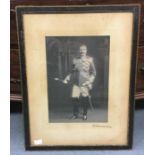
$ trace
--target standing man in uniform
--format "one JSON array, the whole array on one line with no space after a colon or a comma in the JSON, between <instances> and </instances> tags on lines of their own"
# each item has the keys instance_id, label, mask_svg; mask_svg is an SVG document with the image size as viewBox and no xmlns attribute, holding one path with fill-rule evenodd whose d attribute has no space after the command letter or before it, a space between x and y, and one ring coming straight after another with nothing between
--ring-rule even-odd
<instances>
[{"instance_id":1,"label":"standing man in uniform","mask_svg":"<svg viewBox=\"0 0 155 155\"><path fill-rule=\"evenodd\" d=\"M96 75L96 70L94 65L93 58L89 56L87 56L87 47L85 44L81 45L79 50L80 54L80 57L78 58L74 58L73 61L73 67L71 73L68 75L66 77L63 81L66 85L70 80L73 84L71 98L72 98L73 110L73 118L76 119L78 118L79 112L79 103L83 104L82 105L83 111L83 120L86 120L87 118L87 111L89 103L89 96L90 96L89 92L92 88L92 85L95 79Z\"/></svg>"}]
</instances>

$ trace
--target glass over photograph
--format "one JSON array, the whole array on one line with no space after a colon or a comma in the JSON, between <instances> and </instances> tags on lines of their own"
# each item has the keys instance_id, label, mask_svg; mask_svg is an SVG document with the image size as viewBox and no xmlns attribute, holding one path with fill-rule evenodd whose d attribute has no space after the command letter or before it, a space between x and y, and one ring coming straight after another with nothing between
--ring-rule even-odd
<instances>
[{"instance_id":1,"label":"glass over photograph","mask_svg":"<svg viewBox=\"0 0 155 155\"><path fill-rule=\"evenodd\" d=\"M108 122L108 87L109 65L109 58L110 40L110 36L46 36L46 47L47 69L48 101L48 111L49 123L73 123L102 122Z\"/></svg>"}]
</instances>

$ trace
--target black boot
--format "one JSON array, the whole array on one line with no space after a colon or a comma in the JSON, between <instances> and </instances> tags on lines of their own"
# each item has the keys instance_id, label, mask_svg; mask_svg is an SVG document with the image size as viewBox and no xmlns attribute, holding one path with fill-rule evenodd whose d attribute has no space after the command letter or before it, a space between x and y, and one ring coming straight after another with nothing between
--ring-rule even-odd
<instances>
[{"instance_id":1,"label":"black boot","mask_svg":"<svg viewBox=\"0 0 155 155\"><path fill-rule=\"evenodd\" d=\"M81 102L83 109L83 120L87 120L87 111L89 102L89 98L87 97L81 97Z\"/></svg>"},{"instance_id":2,"label":"black boot","mask_svg":"<svg viewBox=\"0 0 155 155\"><path fill-rule=\"evenodd\" d=\"M79 99L77 98L72 98L73 110L73 115L72 119L77 119L79 114Z\"/></svg>"}]
</instances>

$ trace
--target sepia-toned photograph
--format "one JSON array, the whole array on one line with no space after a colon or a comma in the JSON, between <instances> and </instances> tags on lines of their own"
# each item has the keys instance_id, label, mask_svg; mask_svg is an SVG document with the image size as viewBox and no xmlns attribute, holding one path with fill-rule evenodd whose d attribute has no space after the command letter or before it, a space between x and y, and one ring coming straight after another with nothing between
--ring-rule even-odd
<instances>
[{"instance_id":1,"label":"sepia-toned photograph","mask_svg":"<svg viewBox=\"0 0 155 155\"><path fill-rule=\"evenodd\" d=\"M140 7L136 5L126 5L121 6L117 5L111 5L107 6L25 6L16 8L17 16L19 45L20 51L20 62L21 68L23 104L25 132L26 149L30 149L81 148L103 148L114 149L131 148L132 144L133 122L134 105L137 46L138 23Z\"/></svg>"},{"instance_id":2,"label":"sepia-toned photograph","mask_svg":"<svg viewBox=\"0 0 155 155\"><path fill-rule=\"evenodd\" d=\"M48 94L48 102L49 122L68 122L108 122L108 82L109 60L109 54L110 36L87 36L58 37L46 36L46 52L47 60Z\"/></svg>"}]
</instances>

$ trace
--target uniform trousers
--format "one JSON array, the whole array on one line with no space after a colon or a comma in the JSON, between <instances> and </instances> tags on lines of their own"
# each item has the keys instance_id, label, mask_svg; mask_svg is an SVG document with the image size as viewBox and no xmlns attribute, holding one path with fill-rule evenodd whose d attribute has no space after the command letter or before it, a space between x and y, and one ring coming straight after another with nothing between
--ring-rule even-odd
<instances>
[{"instance_id":1,"label":"uniform trousers","mask_svg":"<svg viewBox=\"0 0 155 155\"><path fill-rule=\"evenodd\" d=\"M72 98L73 110L73 114L74 116L78 116L79 112L79 106L81 105L83 109L83 115L87 115L87 111L89 103L89 91L88 87L84 86L81 86L73 85L72 94Z\"/></svg>"}]
</instances>

